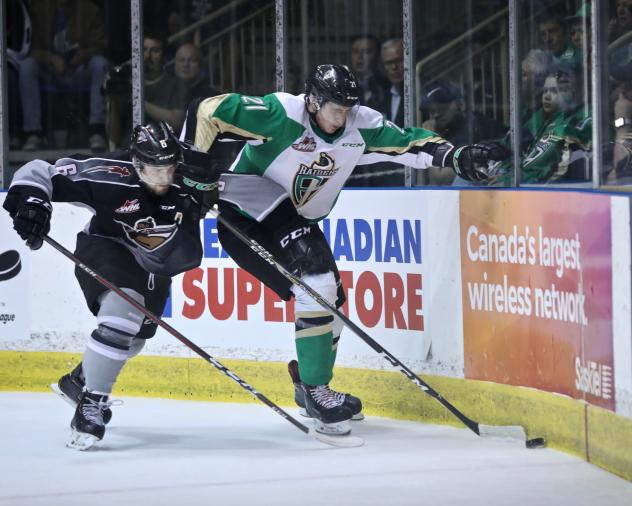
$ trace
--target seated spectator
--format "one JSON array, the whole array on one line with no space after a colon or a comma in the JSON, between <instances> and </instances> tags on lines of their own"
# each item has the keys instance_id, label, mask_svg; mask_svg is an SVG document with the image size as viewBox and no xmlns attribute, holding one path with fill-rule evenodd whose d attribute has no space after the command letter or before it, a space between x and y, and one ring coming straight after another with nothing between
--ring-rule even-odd
<instances>
[{"instance_id":1,"label":"seated spectator","mask_svg":"<svg viewBox=\"0 0 632 506\"><path fill-rule=\"evenodd\" d=\"M144 73L145 113L149 121L164 121L173 126L177 132L183 124L187 87L174 76L165 72L163 55L164 41L160 35L147 30L143 40L144 50ZM103 87L107 97L108 117L107 115L107 128L112 150L126 145L130 137L132 129L130 79L129 71L117 78L111 71ZM120 81L125 81L126 87Z\"/></svg>"},{"instance_id":2,"label":"seated spectator","mask_svg":"<svg viewBox=\"0 0 632 506\"><path fill-rule=\"evenodd\" d=\"M382 64L385 70L388 82L384 100L380 110L384 113L387 119L398 125L404 125L403 82L404 82L403 51L403 43L402 39L393 39L385 42L382 46L381 53Z\"/></svg>"},{"instance_id":3,"label":"seated spectator","mask_svg":"<svg viewBox=\"0 0 632 506\"><path fill-rule=\"evenodd\" d=\"M547 51L533 48L521 62L521 86L522 108L521 119L526 120L537 109L541 106L541 96L545 78L549 70L553 64L553 56Z\"/></svg>"},{"instance_id":4,"label":"seated spectator","mask_svg":"<svg viewBox=\"0 0 632 506\"><path fill-rule=\"evenodd\" d=\"M548 11L538 22L538 29L543 49L551 53L556 63L561 63L576 66L581 65L581 56L579 51L570 41L568 29L565 21L566 13L557 7Z\"/></svg>"},{"instance_id":5,"label":"seated spectator","mask_svg":"<svg viewBox=\"0 0 632 506\"><path fill-rule=\"evenodd\" d=\"M403 83L404 79L403 66L403 39L391 39L382 44L381 53L382 64L385 69L388 82L384 100L378 110L383 113L385 118L397 125L404 125ZM393 187L405 185L405 170L403 165L386 162L376 163L376 164L356 166L346 185L354 187Z\"/></svg>"},{"instance_id":6,"label":"seated spectator","mask_svg":"<svg viewBox=\"0 0 632 506\"><path fill-rule=\"evenodd\" d=\"M380 72L379 68L380 60L380 43L376 36L370 35L359 35L352 38L351 43L351 70L357 78L359 87L360 104L379 110L381 105L384 101L386 91L388 86L388 82Z\"/></svg>"},{"instance_id":7,"label":"seated spectator","mask_svg":"<svg viewBox=\"0 0 632 506\"><path fill-rule=\"evenodd\" d=\"M607 184L632 184L632 82L621 84L617 89L618 95L613 107L614 127L614 143L604 149L604 157L612 156L611 163L604 163L606 170L604 179Z\"/></svg>"},{"instance_id":8,"label":"seated spectator","mask_svg":"<svg viewBox=\"0 0 632 506\"><path fill-rule=\"evenodd\" d=\"M616 16L610 20L608 27L608 40L612 42L624 35L632 31L632 0L617 0L616 5Z\"/></svg>"},{"instance_id":9,"label":"seated spectator","mask_svg":"<svg viewBox=\"0 0 632 506\"><path fill-rule=\"evenodd\" d=\"M76 0L32 0L31 5L32 38L31 55L19 61L19 85L23 122L23 129L26 139L23 150L36 150L44 145L42 122L41 84L58 91L81 92L87 89L90 95L89 122L90 148L98 152L105 148L104 128L105 116L104 100L100 90L106 70L107 61L102 54L105 50L105 31L102 10L92 2Z\"/></svg>"},{"instance_id":10,"label":"seated spectator","mask_svg":"<svg viewBox=\"0 0 632 506\"><path fill-rule=\"evenodd\" d=\"M580 53L583 65L590 68L591 34L590 28L591 12L591 6L590 2L583 3L575 14L566 18L566 22L568 26L571 42L575 48L577 48Z\"/></svg>"},{"instance_id":11,"label":"seated spectator","mask_svg":"<svg viewBox=\"0 0 632 506\"><path fill-rule=\"evenodd\" d=\"M208 73L203 70L202 62L203 56L202 51L196 46L188 41L179 46L176 52L174 66L174 74L186 86L186 93L185 108L192 99L218 95L220 92L211 87L208 83Z\"/></svg>"},{"instance_id":12,"label":"seated spectator","mask_svg":"<svg viewBox=\"0 0 632 506\"><path fill-rule=\"evenodd\" d=\"M496 121L476 112L467 110L463 94L459 86L455 82L441 80L435 82L428 86L422 95L420 109L426 118L421 127L435 132L455 145L470 144L481 141L501 138L505 135L506 127ZM461 178L446 174L444 170L433 168L429 170L430 184L445 184L468 185L468 182Z\"/></svg>"},{"instance_id":13,"label":"seated spectator","mask_svg":"<svg viewBox=\"0 0 632 506\"><path fill-rule=\"evenodd\" d=\"M523 151L521 183L577 182L589 180L589 153L592 141L592 120L589 108L581 102L581 83L578 72L570 66L556 65L548 73L544 83L541 108L534 112L523 126L523 136L527 143L527 148ZM507 172L497 180L502 184L509 184L511 177L511 159L501 163L501 171Z\"/></svg>"}]
</instances>

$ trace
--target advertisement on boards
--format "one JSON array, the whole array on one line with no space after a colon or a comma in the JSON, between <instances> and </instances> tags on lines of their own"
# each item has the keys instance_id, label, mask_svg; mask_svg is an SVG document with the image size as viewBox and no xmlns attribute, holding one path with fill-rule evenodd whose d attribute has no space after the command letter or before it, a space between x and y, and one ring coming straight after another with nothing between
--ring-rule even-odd
<instances>
[{"instance_id":1,"label":"advertisement on boards","mask_svg":"<svg viewBox=\"0 0 632 506\"><path fill-rule=\"evenodd\" d=\"M7 193L0 192L0 236L2 240L0 244L0 349L4 348L3 343L13 343L20 340L27 340L29 336L29 250L24 243L14 231L11 218L2 208Z\"/></svg>"},{"instance_id":2,"label":"advertisement on boards","mask_svg":"<svg viewBox=\"0 0 632 506\"><path fill-rule=\"evenodd\" d=\"M612 254L610 197L557 192L462 192L460 204L464 351L466 378L530 387L565 394L611 410L615 407L612 314Z\"/></svg>"},{"instance_id":3,"label":"advertisement on boards","mask_svg":"<svg viewBox=\"0 0 632 506\"><path fill-rule=\"evenodd\" d=\"M444 372L462 375L462 351L460 325L460 279L453 268L458 260L458 193L448 192L432 195L428 192L404 191L353 191L343 191L333 211L320 225L330 244L340 272L347 299L341 311L400 359L418 368L425 364L441 364ZM294 309L292 301L286 302L233 262L222 248L218 238L216 220L209 215L202 224L204 258L201 266L174 279L171 300L166 312L171 324L200 345L212 348L221 356L261 360L287 360L294 357ZM359 367L390 368L389 364L348 329L342 332L338 363ZM160 331L157 339L164 341L167 337ZM438 336L434 344L429 336ZM446 255L444 251L451 251L454 256Z\"/></svg>"}]
</instances>

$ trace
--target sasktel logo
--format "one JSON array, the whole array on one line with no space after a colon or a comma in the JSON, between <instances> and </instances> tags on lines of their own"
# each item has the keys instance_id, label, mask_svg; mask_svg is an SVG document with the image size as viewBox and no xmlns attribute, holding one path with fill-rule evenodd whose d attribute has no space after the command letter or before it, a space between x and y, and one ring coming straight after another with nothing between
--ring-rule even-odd
<instances>
[{"instance_id":1,"label":"sasktel logo","mask_svg":"<svg viewBox=\"0 0 632 506\"><path fill-rule=\"evenodd\" d=\"M613 386L612 367L592 361L588 361L583 364L580 357L575 357L575 366L576 376L575 385L578 390L604 399L611 399Z\"/></svg>"}]
</instances>

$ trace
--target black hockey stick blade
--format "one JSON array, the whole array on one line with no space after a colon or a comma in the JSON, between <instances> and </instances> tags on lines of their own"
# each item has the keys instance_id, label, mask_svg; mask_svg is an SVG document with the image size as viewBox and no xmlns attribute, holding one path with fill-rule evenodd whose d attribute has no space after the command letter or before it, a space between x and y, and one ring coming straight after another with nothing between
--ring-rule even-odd
<instances>
[{"instance_id":1,"label":"black hockey stick blade","mask_svg":"<svg viewBox=\"0 0 632 506\"><path fill-rule=\"evenodd\" d=\"M524 428L520 426L503 426L483 425L469 418L448 401L398 359L351 320L341 311L298 277L290 272L268 251L256 241L249 237L215 209L209 210L215 216L219 223L223 224L229 231L250 248L288 280L308 294L311 298L325 309L342 320L347 327L416 385L427 394L436 399L466 426L476 434L482 437L493 437L505 439L519 440L526 443L526 433Z\"/></svg>"},{"instance_id":2,"label":"black hockey stick blade","mask_svg":"<svg viewBox=\"0 0 632 506\"><path fill-rule=\"evenodd\" d=\"M49 236L44 236L44 241L74 263L79 268L105 287L118 295L152 321L162 328L243 388L256 398L307 435L321 442L336 447L347 448L360 446L364 444L363 438L352 436L331 436L316 432L314 428L310 428L303 424L234 373L178 331L119 288L100 275L100 274L84 264L73 254L63 246Z\"/></svg>"}]
</instances>

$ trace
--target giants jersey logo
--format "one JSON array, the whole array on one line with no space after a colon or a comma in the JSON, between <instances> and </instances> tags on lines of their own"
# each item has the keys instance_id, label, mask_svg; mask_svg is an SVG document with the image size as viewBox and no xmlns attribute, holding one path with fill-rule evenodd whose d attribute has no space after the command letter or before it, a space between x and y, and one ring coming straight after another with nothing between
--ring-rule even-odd
<instances>
[{"instance_id":1,"label":"giants jersey logo","mask_svg":"<svg viewBox=\"0 0 632 506\"><path fill-rule=\"evenodd\" d=\"M318 161L313 162L309 167L301 163L298 171L295 176L293 183L292 199L297 208L301 207L314 197L317 192L330 178L336 174L338 170L335 166L335 161L326 153L321 152Z\"/></svg>"},{"instance_id":2,"label":"giants jersey logo","mask_svg":"<svg viewBox=\"0 0 632 506\"><path fill-rule=\"evenodd\" d=\"M130 170L125 167L119 166L97 166L84 171L87 173L105 172L109 174L117 175L122 178L129 177L131 174Z\"/></svg>"},{"instance_id":3,"label":"giants jersey logo","mask_svg":"<svg viewBox=\"0 0 632 506\"><path fill-rule=\"evenodd\" d=\"M142 248L147 251L152 251L161 247L172 239L175 235L178 228L178 224L181 220L181 213L176 213L176 223L165 225L156 225L155 219L151 216L143 219L137 220L133 227L121 221L113 220L122 226L128 239L134 244Z\"/></svg>"}]
</instances>

